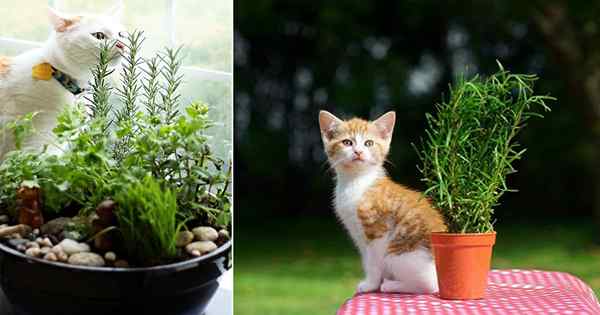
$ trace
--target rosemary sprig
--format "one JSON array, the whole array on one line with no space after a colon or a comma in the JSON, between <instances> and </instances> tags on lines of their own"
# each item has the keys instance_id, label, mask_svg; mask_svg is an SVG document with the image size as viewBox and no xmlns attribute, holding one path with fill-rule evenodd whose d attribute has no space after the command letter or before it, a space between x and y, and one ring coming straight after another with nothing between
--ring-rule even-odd
<instances>
[{"instance_id":1,"label":"rosemary sprig","mask_svg":"<svg viewBox=\"0 0 600 315\"><path fill-rule=\"evenodd\" d=\"M148 59L145 63L147 68L143 68L143 70L146 75L143 86L143 95L145 99L144 102L145 108L149 115L153 117L159 114L160 110L160 106L157 102L157 97L159 96L160 88L160 63L159 58L155 56L155 57Z\"/></svg>"},{"instance_id":2,"label":"rosemary sprig","mask_svg":"<svg viewBox=\"0 0 600 315\"><path fill-rule=\"evenodd\" d=\"M531 117L542 117L533 107L550 111L544 102L555 98L533 94L534 83L538 79L536 75L514 74L506 71L499 62L500 71L486 79L477 76L469 80L459 79L458 84L450 89L450 97L448 101L436 105L436 115L426 115L427 125L426 136L417 152L421 162L419 169L427 186L426 195L431 198L435 205L444 215L450 231L457 233L479 233L493 231L493 211L503 193L514 190L509 189L506 182L506 176L517 171L511 164L522 157L525 152L514 139Z\"/></svg>"},{"instance_id":3,"label":"rosemary sprig","mask_svg":"<svg viewBox=\"0 0 600 315\"><path fill-rule=\"evenodd\" d=\"M141 75L140 66L144 63L140 55L141 46L145 39L143 36L143 31L134 31L128 35L127 40L124 44L128 51L123 57L121 76L121 86L118 90L118 95L120 96L123 106L121 109L116 112L116 121L119 123L127 120L131 120L137 111L137 104L136 102L142 88L142 86L139 81Z\"/></svg>"},{"instance_id":4,"label":"rosemary sprig","mask_svg":"<svg viewBox=\"0 0 600 315\"><path fill-rule=\"evenodd\" d=\"M85 95L84 97L87 101L89 109L90 109L89 118L94 119L100 119L104 120L104 131L106 132L112 123L110 116L112 109L110 99L113 89L109 82L109 77L115 70L110 68L112 60L116 57L113 52L116 41L103 41L99 55L98 62L92 70L92 79L90 86L92 91L91 96Z\"/></svg>"},{"instance_id":5,"label":"rosemary sprig","mask_svg":"<svg viewBox=\"0 0 600 315\"><path fill-rule=\"evenodd\" d=\"M161 92L162 104L160 108L164 118L163 123L167 124L171 123L178 114L178 104L181 96L177 91L183 81L183 75L179 73L181 65L181 47L176 49L166 48L163 54L159 55L159 57L163 64L161 71L162 76L166 83L163 87Z\"/></svg>"}]
</instances>

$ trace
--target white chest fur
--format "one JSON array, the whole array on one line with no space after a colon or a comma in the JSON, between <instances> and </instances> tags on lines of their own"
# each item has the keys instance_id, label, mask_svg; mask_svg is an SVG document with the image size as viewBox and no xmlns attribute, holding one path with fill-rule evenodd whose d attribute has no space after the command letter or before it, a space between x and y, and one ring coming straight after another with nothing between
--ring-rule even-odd
<instances>
[{"instance_id":1,"label":"white chest fur","mask_svg":"<svg viewBox=\"0 0 600 315\"><path fill-rule=\"evenodd\" d=\"M46 80L37 80L32 77L32 67L45 61L43 49L37 49L15 57L12 61L9 74L0 80L0 123L4 125L9 121L31 112L39 112L34 121L34 126L39 136L32 137L25 142L26 147L40 147L42 143L47 142L56 123L56 117L63 107L74 102L74 96L54 79ZM0 141L0 157L12 148L12 139L3 137Z\"/></svg>"},{"instance_id":2,"label":"white chest fur","mask_svg":"<svg viewBox=\"0 0 600 315\"><path fill-rule=\"evenodd\" d=\"M374 169L362 174L345 175L338 173L334 201L335 210L337 215L348 231L356 245L362 251L366 246L366 242L362 226L358 219L357 210L359 204L364 194L376 181L384 176L385 172L381 169Z\"/></svg>"}]
</instances>

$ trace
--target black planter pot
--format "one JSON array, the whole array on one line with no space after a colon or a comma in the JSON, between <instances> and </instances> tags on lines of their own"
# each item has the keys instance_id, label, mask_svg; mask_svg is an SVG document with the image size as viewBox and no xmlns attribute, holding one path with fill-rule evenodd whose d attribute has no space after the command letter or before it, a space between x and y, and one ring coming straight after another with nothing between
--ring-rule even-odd
<instances>
[{"instance_id":1,"label":"black planter pot","mask_svg":"<svg viewBox=\"0 0 600 315\"><path fill-rule=\"evenodd\" d=\"M231 241L227 243L208 255L173 264L144 268L105 268L73 266L51 262L27 256L0 243L0 282L9 304L12 306L12 315L75 315L116 314L201 315L218 287L217 278L230 267L231 251Z\"/></svg>"}]
</instances>

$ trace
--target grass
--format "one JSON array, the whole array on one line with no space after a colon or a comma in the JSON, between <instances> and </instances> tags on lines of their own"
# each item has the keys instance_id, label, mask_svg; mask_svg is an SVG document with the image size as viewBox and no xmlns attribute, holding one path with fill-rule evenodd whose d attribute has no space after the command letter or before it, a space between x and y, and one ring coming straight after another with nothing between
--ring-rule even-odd
<instances>
[{"instance_id":1,"label":"grass","mask_svg":"<svg viewBox=\"0 0 600 315\"><path fill-rule=\"evenodd\" d=\"M236 224L235 271L235 302L236 314L247 315L278 315L333 314L344 301L353 295L355 287L362 275L358 256L344 230L333 218L316 218L273 219L254 222L242 218L243 224ZM600 295L600 271L597 266L600 259L600 247L592 244L596 229L589 221L580 221L539 223L541 222L519 223L513 222L497 226L498 238L494 253L493 268L522 268L564 271L580 277Z\"/></svg>"}]
</instances>

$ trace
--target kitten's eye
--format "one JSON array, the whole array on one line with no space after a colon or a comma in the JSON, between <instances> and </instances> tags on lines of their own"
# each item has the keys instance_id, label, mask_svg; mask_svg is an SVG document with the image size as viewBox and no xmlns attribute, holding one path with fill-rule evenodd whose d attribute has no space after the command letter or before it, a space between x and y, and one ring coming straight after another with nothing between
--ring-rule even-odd
<instances>
[{"instance_id":1,"label":"kitten's eye","mask_svg":"<svg viewBox=\"0 0 600 315\"><path fill-rule=\"evenodd\" d=\"M343 144L346 146L352 146L352 141L348 139L346 139L342 141L342 145Z\"/></svg>"},{"instance_id":2,"label":"kitten's eye","mask_svg":"<svg viewBox=\"0 0 600 315\"><path fill-rule=\"evenodd\" d=\"M367 147L369 147L373 146L374 142L372 140L369 140L365 141L364 145Z\"/></svg>"},{"instance_id":3,"label":"kitten's eye","mask_svg":"<svg viewBox=\"0 0 600 315\"><path fill-rule=\"evenodd\" d=\"M106 39L106 35L102 32L97 32L90 34L95 37L95 38L99 40L103 40Z\"/></svg>"}]
</instances>

